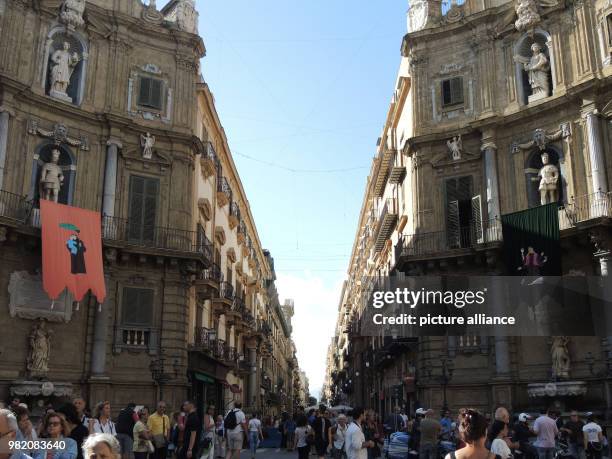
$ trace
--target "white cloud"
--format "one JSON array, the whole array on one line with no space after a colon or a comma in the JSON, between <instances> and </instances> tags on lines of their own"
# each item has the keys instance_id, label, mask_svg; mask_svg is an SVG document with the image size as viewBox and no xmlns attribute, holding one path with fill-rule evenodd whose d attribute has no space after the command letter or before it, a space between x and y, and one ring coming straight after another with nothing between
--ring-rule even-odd
<instances>
[{"instance_id":1,"label":"white cloud","mask_svg":"<svg viewBox=\"0 0 612 459\"><path fill-rule=\"evenodd\" d=\"M338 279L332 286L321 278L305 270L303 274L287 274L277 273L277 279L276 283L280 301L284 302L285 298L292 298L295 303L295 314L292 320L293 330L293 338L296 344L299 365L301 370L305 371L309 379L310 394L318 398L322 387L325 373L327 349L334 331L337 315L337 310L343 278Z\"/></svg>"}]
</instances>

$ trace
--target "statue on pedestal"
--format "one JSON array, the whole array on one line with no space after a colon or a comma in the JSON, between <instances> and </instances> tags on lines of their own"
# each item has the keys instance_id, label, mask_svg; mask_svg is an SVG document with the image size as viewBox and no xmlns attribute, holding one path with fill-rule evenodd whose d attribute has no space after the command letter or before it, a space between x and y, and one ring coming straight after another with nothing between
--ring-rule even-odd
<instances>
[{"instance_id":1,"label":"statue on pedestal","mask_svg":"<svg viewBox=\"0 0 612 459\"><path fill-rule=\"evenodd\" d=\"M549 163L549 153L543 152L541 156L543 165L538 174L540 178L540 183L539 188L542 205L557 202L558 200L558 192L559 170L555 165Z\"/></svg>"},{"instance_id":2,"label":"statue on pedestal","mask_svg":"<svg viewBox=\"0 0 612 459\"><path fill-rule=\"evenodd\" d=\"M462 149L463 151L461 135L455 137L451 140L447 140L447 146L451 154L451 160L460 160L462 155Z\"/></svg>"},{"instance_id":3,"label":"statue on pedestal","mask_svg":"<svg viewBox=\"0 0 612 459\"><path fill-rule=\"evenodd\" d=\"M72 103L72 98L67 95L67 90L70 83L70 80L76 66L81 59L76 52L70 53L70 42L64 42L62 48L55 51L51 57L50 82L51 83L49 95Z\"/></svg>"},{"instance_id":4,"label":"statue on pedestal","mask_svg":"<svg viewBox=\"0 0 612 459\"><path fill-rule=\"evenodd\" d=\"M43 199L52 201L57 203L61 186L64 180L63 172L58 163L60 152L56 147L52 151L52 158L50 162L44 164L41 170L41 175L39 184L40 188L40 198Z\"/></svg>"},{"instance_id":5,"label":"statue on pedestal","mask_svg":"<svg viewBox=\"0 0 612 459\"><path fill-rule=\"evenodd\" d=\"M142 157L145 159L152 159L153 149L156 140L154 136L152 136L148 131L145 135L141 134L140 139L141 137Z\"/></svg>"},{"instance_id":6,"label":"statue on pedestal","mask_svg":"<svg viewBox=\"0 0 612 459\"><path fill-rule=\"evenodd\" d=\"M531 45L532 56L529 58L518 55L514 57L515 61L522 64L525 70L528 74L528 79L533 93L528 97L528 101L531 102L548 97L550 94L550 84L549 79L550 67L550 63L540 44L536 42Z\"/></svg>"},{"instance_id":7,"label":"statue on pedestal","mask_svg":"<svg viewBox=\"0 0 612 459\"><path fill-rule=\"evenodd\" d=\"M48 366L50 355L52 331L47 330L45 321L41 321L34 326L30 334L29 339L30 350L27 361L27 367L30 377L43 377L47 375L48 371Z\"/></svg>"},{"instance_id":8,"label":"statue on pedestal","mask_svg":"<svg viewBox=\"0 0 612 459\"><path fill-rule=\"evenodd\" d=\"M552 365L552 374L554 379L567 379L569 376L570 364L571 362L567 346L569 342L569 337L565 336L554 336L552 339L551 349Z\"/></svg>"}]
</instances>

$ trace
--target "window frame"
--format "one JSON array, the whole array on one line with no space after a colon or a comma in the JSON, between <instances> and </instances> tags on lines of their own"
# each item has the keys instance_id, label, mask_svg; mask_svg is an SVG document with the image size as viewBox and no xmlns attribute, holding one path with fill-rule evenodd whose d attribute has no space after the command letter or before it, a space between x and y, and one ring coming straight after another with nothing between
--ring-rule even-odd
<instances>
[{"instance_id":1,"label":"window frame","mask_svg":"<svg viewBox=\"0 0 612 459\"><path fill-rule=\"evenodd\" d=\"M440 105L442 110L453 110L457 108L461 107L465 105L465 86L464 77L461 75L458 75L442 79L440 82ZM453 100L453 81L459 81L461 100ZM445 83L448 83L448 87L449 95L450 99L451 99L449 103L445 103Z\"/></svg>"},{"instance_id":2,"label":"window frame","mask_svg":"<svg viewBox=\"0 0 612 459\"><path fill-rule=\"evenodd\" d=\"M164 110L164 102L166 91L166 82L161 78L150 75L142 74L137 74L138 87L136 93L136 106L143 109L152 110L158 113L162 113ZM153 105L152 101L153 97L153 82L159 83L159 106ZM150 85L148 93L148 100L143 102L141 99L143 86L143 82L145 79L150 81Z\"/></svg>"}]
</instances>

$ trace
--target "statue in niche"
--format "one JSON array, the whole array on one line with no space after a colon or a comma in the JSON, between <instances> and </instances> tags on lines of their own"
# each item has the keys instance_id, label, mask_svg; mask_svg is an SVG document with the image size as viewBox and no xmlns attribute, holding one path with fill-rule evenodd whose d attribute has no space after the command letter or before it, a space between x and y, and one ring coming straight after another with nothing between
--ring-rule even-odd
<instances>
[{"instance_id":1,"label":"statue in niche","mask_svg":"<svg viewBox=\"0 0 612 459\"><path fill-rule=\"evenodd\" d=\"M50 96L72 102L72 98L67 95L67 90L70 83L70 80L76 66L80 60L78 53L74 52L70 53L70 43L65 41L62 48L55 51L51 57L50 84Z\"/></svg>"},{"instance_id":2,"label":"statue in niche","mask_svg":"<svg viewBox=\"0 0 612 459\"><path fill-rule=\"evenodd\" d=\"M60 20L67 26L69 30L73 30L77 27L80 27L84 25L83 15L85 8L85 0L65 0L61 6L60 11Z\"/></svg>"},{"instance_id":3,"label":"statue in niche","mask_svg":"<svg viewBox=\"0 0 612 459\"><path fill-rule=\"evenodd\" d=\"M152 136L148 131L145 135L141 134L140 139L141 139L142 155L143 159L152 159L153 149L156 140L154 136Z\"/></svg>"},{"instance_id":4,"label":"statue in niche","mask_svg":"<svg viewBox=\"0 0 612 459\"><path fill-rule=\"evenodd\" d=\"M541 156L543 166L538 173L538 177L540 178L539 190L542 205L557 202L558 200L558 192L559 170L554 164L550 164L549 154L547 152L543 152Z\"/></svg>"},{"instance_id":5,"label":"statue in niche","mask_svg":"<svg viewBox=\"0 0 612 459\"><path fill-rule=\"evenodd\" d=\"M451 154L451 159L455 161L461 159L463 149L461 135L455 137L451 140L447 140L447 146Z\"/></svg>"},{"instance_id":6,"label":"statue in niche","mask_svg":"<svg viewBox=\"0 0 612 459\"><path fill-rule=\"evenodd\" d=\"M52 201L58 203L59 194L64 178L63 172L58 163L60 156L60 152L56 147L52 151L52 157L50 162L44 164L41 170L41 175L39 184L40 188L40 198L43 199Z\"/></svg>"},{"instance_id":7,"label":"statue in niche","mask_svg":"<svg viewBox=\"0 0 612 459\"><path fill-rule=\"evenodd\" d=\"M45 321L43 320L34 326L29 336L29 344L30 348L27 363L27 367L30 377L45 377L48 372L48 365L50 356L52 331L47 330Z\"/></svg>"},{"instance_id":8,"label":"statue in niche","mask_svg":"<svg viewBox=\"0 0 612 459\"><path fill-rule=\"evenodd\" d=\"M567 346L569 342L569 337L565 336L554 336L552 339L551 349L552 365L552 374L554 379L567 379L569 376L570 364L571 362L569 352Z\"/></svg>"},{"instance_id":9,"label":"statue in niche","mask_svg":"<svg viewBox=\"0 0 612 459\"><path fill-rule=\"evenodd\" d=\"M528 59L522 56L515 56L515 60L523 65L524 69L528 74L530 87L531 85L532 93L527 100L530 102L548 97L550 93L550 85L549 81L550 63L540 44L536 42L531 45L532 57Z\"/></svg>"}]
</instances>

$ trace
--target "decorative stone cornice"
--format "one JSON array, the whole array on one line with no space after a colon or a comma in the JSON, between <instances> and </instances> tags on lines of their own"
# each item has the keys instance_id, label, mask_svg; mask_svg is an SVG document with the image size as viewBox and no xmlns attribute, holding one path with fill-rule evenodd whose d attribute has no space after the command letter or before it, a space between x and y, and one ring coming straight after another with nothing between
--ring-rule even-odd
<instances>
[{"instance_id":1,"label":"decorative stone cornice","mask_svg":"<svg viewBox=\"0 0 612 459\"><path fill-rule=\"evenodd\" d=\"M586 382L580 381L566 381L564 382L534 383L528 385L527 390L529 398L542 397L578 396L586 394L587 386Z\"/></svg>"},{"instance_id":2,"label":"decorative stone cornice","mask_svg":"<svg viewBox=\"0 0 612 459\"><path fill-rule=\"evenodd\" d=\"M106 143L107 146L115 145L118 149L122 149L123 148L123 144L122 143L119 139L115 138L109 138Z\"/></svg>"},{"instance_id":3,"label":"decorative stone cornice","mask_svg":"<svg viewBox=\"0 0 612 459\"><path fill-rule=\"evenodd\" d=\"M65 382L37 381L31 381L26 380L22 381L16 381L11 384L10 389L11 396L18 396L25 397L42 395L48 397L52 395L56 397L71 397L73 393L73 387L71 383Z\"/></svg>"}]
</instances>

